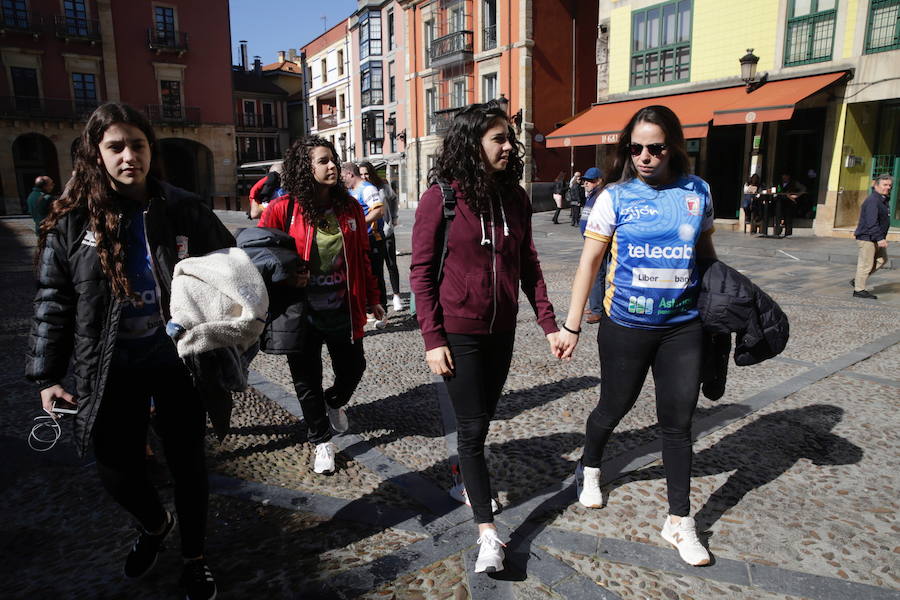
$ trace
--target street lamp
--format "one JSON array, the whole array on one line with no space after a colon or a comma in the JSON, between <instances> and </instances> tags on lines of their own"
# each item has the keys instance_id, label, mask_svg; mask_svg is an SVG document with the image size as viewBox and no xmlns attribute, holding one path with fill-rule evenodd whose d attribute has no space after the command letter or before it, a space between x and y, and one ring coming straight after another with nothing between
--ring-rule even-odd
<instances>
[{"instance_id":1,"label":"street lamp","mask_svg":"<svg viewBox=\"0 0 900 600\"><path fill-rule=\"evenodd\" d=\"M393 139L396 133L396 119L392 116L385 121L385 131L389 137Z\"/></svg>"},{"instance_id":2,"label":"street lamp","mask_svg":"<svg viewBox=\"0 0 900 600\"><path fill-rule=\"evenodd\" d=\"M346 155L346 134L347 133L343 132L339 134L338 138L339 144L341 148L341 153L342 155Z\"/></svg>"},{"instance_id":3,"label":"street lamp","mask_svg":"<svg viewBox=\"0 0 900 600\"><path fill-rule=\"evenodd\" d=\"M746 92L750 93L765 83L767 79L768 73L763 73L757 81L756 74L759 57L753 54L753 48L748 48L746 54L739 59L741 71L741 78L747 85Z\"/></svg>"}]
</instances>

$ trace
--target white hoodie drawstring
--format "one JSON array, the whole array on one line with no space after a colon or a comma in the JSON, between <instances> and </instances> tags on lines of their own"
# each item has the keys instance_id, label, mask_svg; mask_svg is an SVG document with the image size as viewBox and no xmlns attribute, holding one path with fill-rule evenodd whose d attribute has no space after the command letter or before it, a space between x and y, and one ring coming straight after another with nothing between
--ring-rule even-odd
<instances>
[{"instance_id":1,"label":"white hoodie drawstring","mask_svg":"<svg viewBox=\"0 0 900 600\"><path fill-rule=\"evenodd\" d=\"M490 244L490 240L486 236L485 224L484 220L483 215L480 215L481 230L482 232L481 246L485 246Z\"/></svg>"},{"instance_id":2,"label":"white hoodie drawstring","mask_svg":"<svg viewBox=\"0 0 900 600\"><path fill-rule=\"evenodd\" d=\"M500 206L501 216L503 223L503 228L504 236L507 237L509 236L509 229L506 220L504 207L503 209L502 196L500 199Z\"/></svg>"}]
</instances>

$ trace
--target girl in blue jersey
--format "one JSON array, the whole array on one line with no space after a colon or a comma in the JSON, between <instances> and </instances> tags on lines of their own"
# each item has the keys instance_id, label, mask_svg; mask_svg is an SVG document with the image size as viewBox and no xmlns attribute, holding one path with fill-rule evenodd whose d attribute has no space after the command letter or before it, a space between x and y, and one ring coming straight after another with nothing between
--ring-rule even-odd
<instances>
[{"instance_id":1,"label":"girl in blue jersey","mask_svg":"<svg viewBox=\"0 0 900 600\"><path fill-rule=\"evenodd\" d=\"M561 358L570 357L578 341L583 309L603 256L611 252L598 340L602 372L601 399L587 420L584 454L576 472L579 500L586 507L599 508L603 505L600 470L604 448L618 422L633 408L649 369L653 370L658 418L663 440L663 460L667 479L669 512L662 529L662 537L676 546L683 560L695 566L709 564L709 554L698 539L689 504L692 452L691 421L699 396L702 338L696 303L700 283L696 264L697 258L714 258L712 203L707 182L688 173L689 167L681 125L675 113L663 106L650 106L639 110L629 121L620 138L605 189L601 192L587 223L583 250L574 281L569 313L560 334Z\"/></svg>"}]
</instances>

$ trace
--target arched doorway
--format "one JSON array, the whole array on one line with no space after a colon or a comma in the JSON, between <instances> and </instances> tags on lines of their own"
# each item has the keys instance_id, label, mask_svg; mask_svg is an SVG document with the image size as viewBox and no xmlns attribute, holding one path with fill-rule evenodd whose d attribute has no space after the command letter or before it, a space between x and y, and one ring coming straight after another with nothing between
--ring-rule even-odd
<instances>
[{"instance_id":1,"label":"arched doorway","mask_svg":"<svg viewBox=\"0 0 900 600\"><path fill-rule=\"evenodd\" d=\"M56 149L50 139L37 133L22 134L12 144L13 159L20 207L22 213L27 212L25 200L33 188L35 178L42 175L49 175L59 187L60 181Z\"/></svg>"},{"instance_id":2,"label":"arched doorway","mask_svg":"<svg viewBox=\"0 0 900 600\"><path fill-rule=\"evenodd\" d=\"M167 138L158 141L164 175L169 183L195 193L205 201L210 203L213 193L213 159L211 151L204 145L192 140L181 138Z\"/></svg>"}]
</instances>

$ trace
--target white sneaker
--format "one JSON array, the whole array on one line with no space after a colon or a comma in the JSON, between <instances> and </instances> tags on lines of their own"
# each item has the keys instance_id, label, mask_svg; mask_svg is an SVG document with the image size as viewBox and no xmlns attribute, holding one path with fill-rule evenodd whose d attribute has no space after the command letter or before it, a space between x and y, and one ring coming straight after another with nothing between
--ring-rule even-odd
<instances>
[{"instance_id":1,"label":"white sneaker","mask_svg":"<svg viewBox=\"0 0 900 600\"><path fill-rule=\"evenodd\" d=\"M403 310L403 301L399 295L395 294L392 301L393 303L393 307L394 311L399 311Z\"/></svg>"},{"instance_id":2,"label":"white sneaker","mask_svg":"<svg viewBox=\"0 0 900 600\"><path fill-rule=\"evenodd\" d=\"M332 428L339 433L345 433L349 428L349 422L344 408L342 407L335 409L327 406L327 413Z\"/></svg>"},{"instance_id":3,"label":"white sneaker","mask_svg":"<svg viewBox=\"0 0 900 600\"><path fill-rule=\"evenodd\" d=\"M315 452L314 472L320 474L329 473L333 473L335 469L335 447L333 443L329 442L317 444Z\"/></svg>"},{"instance_id":4,"label":"white sneaker","mask_svg":"<svg viewBox=\"0 0 900 600\"><path fill-rule=\"evenodd\" d=\"M480 547L474 570L477 573L486 572L491 573L498 572L503 570L503 561L505 556L502 548L506 546L499 539L495 529L486 529L477 540Z\"/></svg>"},{"instance_id":5,"label":"white sneaker","mask_svg":"<svg viewBox=\"0 0 900 600\"><path fill-rule=\"evenodd\" d=\"M709 553L701 543L697 534L695 520L691 517L682 517L678 525L673 524L669 515L665 521L661 534L662 538L676 547L682 559L692 566L708 565L710 561Z\"/></svg>"},{"instance_id":6,"label":"white sneaker","mask_svg":"<svg viewBox=\"0 0 900 600\"><path fill-rule=\"evenodd\" d=\"M464 483L460 482L450 488L449 495L455 500L470 507L471 509L471 506ZM491 503L492 513L496 514L500 512L500 504L496 498L492 498Z\"/></svg>"},{"instance_id":7,"label":"white sneaker","mask_svg":"<svg viewBox=\"0 0 900 600\"><path fill-rule=\"evenodd\" d=\"M585 467L580 460L576 466L575 477L576 489L579 501L584 506L590 508L602 508L603 504L603 495L600 485L601 472L599 468L593 467Z\"/></svg>"}]
</instances>

